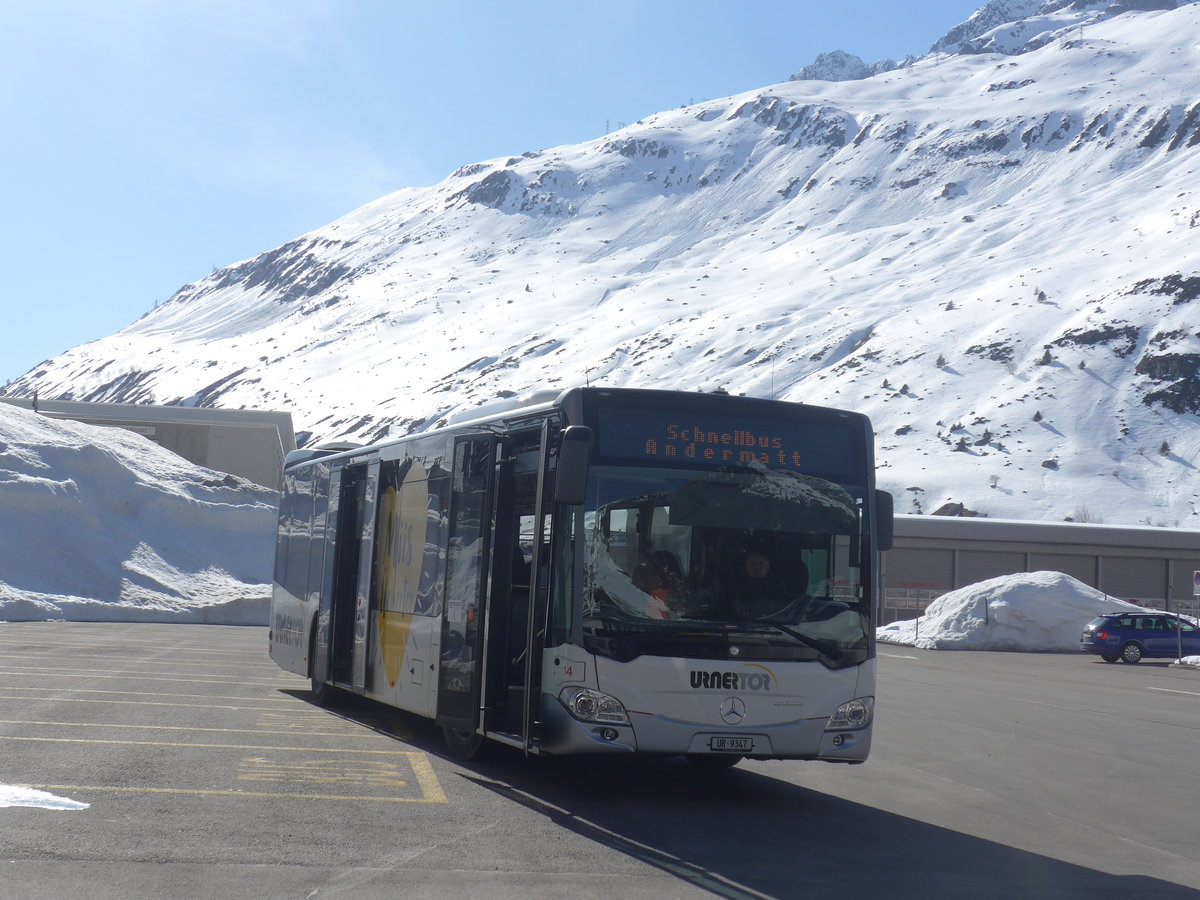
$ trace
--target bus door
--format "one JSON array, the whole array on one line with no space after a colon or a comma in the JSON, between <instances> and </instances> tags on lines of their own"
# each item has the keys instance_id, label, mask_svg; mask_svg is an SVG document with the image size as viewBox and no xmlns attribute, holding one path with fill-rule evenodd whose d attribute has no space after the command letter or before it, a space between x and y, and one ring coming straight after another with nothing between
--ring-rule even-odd
<instances>
[{"instance_id":1,"label":"bus door","mask_svg":"<svg viewBox=\"0 0 1200 900\"><path fill-rule=\"evenodd\" d=\"M326 672L331 683L359 692L365 688L367 621L367 591L371 579L362 575L369 572L373 525L374 483L378 473L378 462L370 466L364 463L348 466L333 475L330 498L337 504L330 514L335 518L332 581L329 591L322 593L319 615L322 622L328 621L328 630L318 628L313 669L314 674ZM327 647L319 638L328 633Z\"/></svg>"},{"instance_id":2,"label":"bus door","mask_svg":"<svg viewBox=\"0 0 1200 900\"><path fill-rule=\"evenodd\" d=\"M527 751L531 745L529 694L528 690L530 662L541 654L530 651L530 632L536 595L545 593L545 526L538 528L538 495L542 455L539 429L507 436L500 446L496 470L496 489L490 589L485 623L484 658L483 729L488 736Z\"/></svg>"},{"instance_id":3,"label":"bus door","mask_svg":"<svg viewBox=\"0 0 1200 900\"><path fill-rule=\"evenodd\" d=\"M366 673L369 650L368 640L370 632L370 592L372 584L371 574L374 556L374 536L376 521L375 509L377 504L380 463L377 459L368 465L361 508L360 549L356 582L353 633L353 643L352 690L357 693L364 693L366 685Z\"/></svg>"},{"instance_id":4,"label":"bus door","mask_svg":"<svg viewBox=\"0 0 1200 900\"><path fill-rule=\"evenodd\" d=\"M529 596L525 644L522 722L524 728L523 739L526 752L540 750L540 723L541 681L544 651L549 623L550 541L552 500L553 495L549 448L552 423L548 420L543 423L540 438L536 487L532 501L532 575Z\"/></svg>"},{"instance_id":5,"label":"bus door","mask_svg":"<svg viewBox=\"0 0 1200 900\"><path fill-rule=\"evenodd\" d=\"M479 727L484 628L489 583L492 537L494 533L494 493L497 438L490 434L456 438L454 450L447 551L445 600L443 611L436 711L436 724L444 729L472 735Z\"/></svg>"}]
</instances>

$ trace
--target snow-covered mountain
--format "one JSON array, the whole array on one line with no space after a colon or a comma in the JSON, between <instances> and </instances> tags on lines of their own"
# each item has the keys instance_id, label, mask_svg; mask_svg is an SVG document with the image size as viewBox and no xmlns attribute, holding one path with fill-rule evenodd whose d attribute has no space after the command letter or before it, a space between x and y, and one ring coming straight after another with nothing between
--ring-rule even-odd
<instances>
[{"instance_id":1,"label":"snow-covered mountain","mask_svg":"<svg viewBox=\"0 0 1200 900\"><path fill-rule=\"evenodd\" d=\"M1200 387L1200 5L1163 2L1074 3L994 0L944 37L927 56L854 81L799 80L659 114L595 141L468 165L433 187L396 192L289 243L191 284L126 329L47 361L8 387L8 394L69 399L288 409L310 440L371 439L419 428L498 397L581 383L727 390L862 410L877 426L881 485L896 493L898 511L931 513L951 503L991 516L1183 525L1200 522L1196 470Z\"/></svg>"},{"instance_id":2,"label":"snow-covered mountain","mask_svg":"<svg viewBox=\"0 0 1200 900\"><path fill-rule=\"evenodd\" d=\"M1174 9L1197 0L1050 0L991 0L965 21L951 29L930 48L928 55L976 53L1022 54L1054 42L1083 37L1085 27L1133 11L1160 11ZM818 55L815 61L791 76L790 80L816 80L839 81L861 79L915 63L918 57L910 56L901 63L886 59L869 64L852 54L837 50Z\"/></svg>"}]
</instances>

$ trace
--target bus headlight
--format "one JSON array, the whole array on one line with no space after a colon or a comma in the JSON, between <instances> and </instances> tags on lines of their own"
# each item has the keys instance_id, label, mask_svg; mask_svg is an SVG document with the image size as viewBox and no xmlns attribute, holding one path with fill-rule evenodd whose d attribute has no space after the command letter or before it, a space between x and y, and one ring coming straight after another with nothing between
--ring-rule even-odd
<instances>
[{"instance_id":1,"label":"bus headlight","mask_svg":"<svg viewBox=\"0 0 1200 900\"><path fill-rule=\"evenodd\" d=\"M840 705L829 719L825 727L825 731L836 731L861 729L870 725L873 715L873 697L865 697L852 700Z\"/></svg>"},{"instance_id":2,"label":"bus headlight","mask_svg":"<svg viewBox=\"0 0 1200 900\"><path fill-rule=\"evenodd\" d=\"M587 688L569 685L560 692L559 699L574 718L585 722L630 725L627 712L619 701L609 695Z\"/></svg>"}]
</instances>

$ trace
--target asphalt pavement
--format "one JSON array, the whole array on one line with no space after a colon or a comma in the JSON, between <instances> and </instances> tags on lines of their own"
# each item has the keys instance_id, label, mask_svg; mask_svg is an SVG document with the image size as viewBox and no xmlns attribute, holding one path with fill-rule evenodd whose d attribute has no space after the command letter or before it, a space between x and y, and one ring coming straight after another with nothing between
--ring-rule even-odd
<instances>
[{"instance_id":1,"label":"asphalt pavement","mask_svg":"<svg viewBox=\"0 0 1200 900\"><path fill-rule=\"evenodd\" d=\"M1094 897L1200 898L1200 672L1153 663L1112 666L1082 655L915 651L883 646L872 758L864 766L748 761L727 772L700 771L679 760L526 760L508 753L487 764L464 765L446 757L431 723L362 701L331 712L310 704L306 682L269 661L264 628L89 623L0 623L0 783L29 786L90 805L84 811L0 807L0 898L223 898L561 897L583 898Z\"/></svg>"}]
</instances>

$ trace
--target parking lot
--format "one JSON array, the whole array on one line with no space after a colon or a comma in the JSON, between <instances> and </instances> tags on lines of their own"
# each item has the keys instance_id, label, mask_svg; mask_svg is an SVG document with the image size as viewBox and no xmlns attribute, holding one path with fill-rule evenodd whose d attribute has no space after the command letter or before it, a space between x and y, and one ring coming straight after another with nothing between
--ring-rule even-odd
<instances>
[{"instance_id":1,"label":"parking lot","mask_svg":"<svg viewBox=\"0 0 1200 900\"><path fill-rule=\"evenodd\" d=\"M501 897L677 897L1025 896L1200 897L1200 765L1200 674L1155 663L1115 667L1081 655L923 652L882 646L875 750L863 767L789 762L745 762L727 773L701 773L677 761L525 761L515 757L468 767L444 757L430 724L363 702L332 712L310 705L305 680L279 670L267 657L265 628L64 623L0 624L0 783L33 787L90 806L77 812L24 806L0 809L0 897Z\"/></svg>"}]
</instances>

